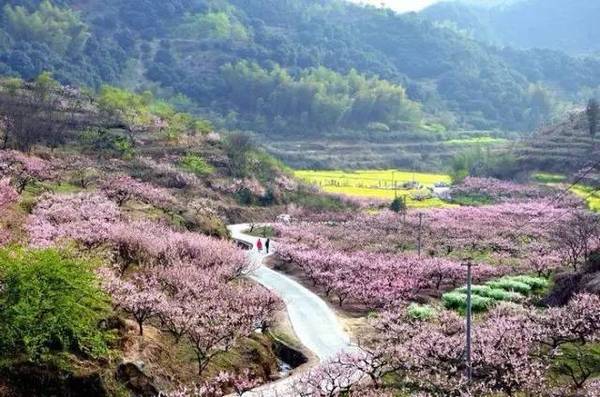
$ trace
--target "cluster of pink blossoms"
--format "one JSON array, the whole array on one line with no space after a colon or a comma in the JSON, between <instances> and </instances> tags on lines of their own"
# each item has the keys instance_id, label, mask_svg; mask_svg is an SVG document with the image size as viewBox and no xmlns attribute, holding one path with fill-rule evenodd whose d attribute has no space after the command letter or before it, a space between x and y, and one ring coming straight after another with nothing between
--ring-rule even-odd
<instances>
[{"instance_id":1,"label":"cluster of pink blossoms","mask_svg":"<svg viewBox=\"0 0 600 397\"><path fill-rule=\"evenodd\" d=\"M31 244L36 247L47 247L66 240L74 240L88 247L96 246L109 238L111 229L120 219L120 212L115 204L102 195L93 193L80 193L72 195L62 195L44 194L40 199L29 218L27 226Z\"/></svg>"},{"instance_id":2,"label":"cluster of pink blossoms","mask_svg":"<svg viewBox=\"0 0 600 397\"><path fill-rule=\"evenodd\" d=\"M19 196L15 189L11 186L9 178L4 178L0 180L0 217L3 217L6 208L17 200ZM11 237L10 232L4 228L2 224L0 224L0 245L7 243Z\"/></svg>"},{"instance_id":3,"label":"cluster of pink blossoms","mask_svg":"<svg viewBox=\"0 0 600 397\"><path fill-rule=\"evenodd\" d=\"M181 189L186 187L198 185L199 181L196 176L188 172L183 171L172 164L168 162L159 162L147 157L142 157L137 159L136 160L137 166L145 171L150 176L153 181L157 181L162 186Z\"/></svg>"},{"instance_id":4,"label":"cluster of pink blossoms","mask_svg":"<svg viewBox=\"0 0 600 397\"><path fill-rule=\"evenodd\" d=\"M4 179L0 179L0 211L7 207L9 205L17 200L18 194L14 188L10 184L10 179L6 178L2 178Z\"/></svg>"},{"instance_id":5,"label":"cluster of pink blossoms","mask_svg":"<svg viewBox=\"0 0 600 397\"><path fill-rule=\"evenodd\" d=\"M81 193L70 195L44 195L30 217L27 227L33 246L48 246L74 241L87 248L104 247L113 252L114 268L99 271L105 289L112 297L115 307L134 318L142 335L145 325L150 323L172 334L176 342L184 340L194 348L198 362L199 373L203 372L214 357L230 349L241 337L248 336L257 329L266 327L273 313L280 305L279 300L266 290L243 281L240 277L250 266L247 256L231 242L189 232L178 232L165 225L147 220L128 220L120 212L115 202L100 194ZM231 382L241 385L243 380L237 379Z\"/></svg>"},{"instance_id":6,"label":"cluster of pink blossoms","mask_svg":"<svg viewBox=\"0 0 600 397\"><path fill-rule=\"evenodd\" d=\"M553 192L551 189L535 186L522 184L491 178L467 177L458 185L451 188L451 196L482 196L494 202L499 202L520 199L539 199L551 196Z\"/></svg>"},{"instance_id":7,"label":"cluster of pink blossoms","mask_svg":"<svg viewBox=\"0 0 600 397\"><path fill-rule=\"evenodd\" d=\"M542 200L537 202L507 203L477 207L460 207L408 212L406 217L387 210L376 214L344 214L321 215L321 220L304 218L300 221L276 225L279 236L284 240L302 244L313 249L332 249L345 252L364 251L387 253L415 252L420 242L422 255L439 257L486 256L489 263L527 268L531 250L542 248L547 255L555 258L557 254L556 233L575 217L579 210L574 208L558 206L552 202ZM552 267L555 263L547 263Z\"/></svg>"},{"instance_id":8,"label":"cluster of pink blossoms","mask_svg":"<svg viewBox=\"0 0 600 397\"><path fill-rule=\"evenodd\" d=\"M221 372L213 378L193 386L182 386L175 390L165 394L161 394L160 397L222 397L227 394L227 391L233 391L234 395L240 396L258 386L262 383L262 379L253 376L250 371L246 369L240 373Z\"/></svg>"},{"instance_id":9,"label":"cluster of pink blossoms","mask_svg":"<svg viewBox=\"0 0 600 397\"><path fill-rule=\"evenodd\" d=\"M170 266L138 271L134 276L124 277L110 270L105 269L100 273L104 287L112 297L115 307L130 315L138 324L139 334L143 335L144 325L152 321L157 326L173 335L176 343L186 339L196 353L199 374L203 373L214 357L227 351L242 337L249 336L254 330L266 327L274 312L279 308L280 302L269 292L262 288L245 283L224 281L211 272L189 264L175 264Z\"/></svg>"},{"instance_id":10,"label":"cluster of pink blossoms","mask_svg":"<svg viewBox=\"0 0 600 397\"><path fill-rule=\"evenodd\" d=\"M114 201L120 206L126 202L133 199L141 201L159 208L170 208L177 200L166 190L162 188L156 187L151 184L139 181L129 176L119 176L110 178L104 182L101 188L102 192L109 198Z\"/></svg>"},{"instance_id":11,"label":"cluster of pink blossoms","mask_svg":"<svg viewBox=\"0 0 600 397\"><path fill-rule=\"evenodd\" d=\"M0 177L9 177L17 192L21 193L25 187L34 181L48 180L54 177L53 168L51 163L36 156L29 156L21 152L12 150L0 150Z\"/></svg>"},{"instance_id":12,"label":"cluster of pink blossoms","mask_svg":"<svg viewBox=\"0 0 600 397\"><path fill-rule=\"evenodd\" d=\"M35 207L27 225L31 244L40 248L68 241L75 241L89 248L105 245L111 248L116 262L124 273L131 265L150 267L155 266L167 266L180 263L187 263L214 273L225 279L232 279L241 274L249 265L246 256L230 242L190 232L178 232L165 225L150 221L133 221L123 218L116 204L100 194L90 193L81 193L70 195L44 195Z\"/></svg>"}]
</instances>

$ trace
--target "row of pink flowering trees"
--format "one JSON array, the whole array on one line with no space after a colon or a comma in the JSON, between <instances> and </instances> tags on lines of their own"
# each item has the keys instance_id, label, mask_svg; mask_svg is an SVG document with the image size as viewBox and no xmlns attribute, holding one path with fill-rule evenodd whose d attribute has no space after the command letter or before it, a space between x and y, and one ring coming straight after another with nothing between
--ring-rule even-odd
<instances>
[{"instance_id":1,"label":"row of pink flowering trees","mask_svg":"<svg viewBox=\"0 0 600 397\"><path fill-rule=\"evenodd\" d=\"M600 244L600 217L579 207L546 200L515 202L477 207L459 207L410 212L406 218L388 210L374 215L364 214L336 216L333 221L302 221L276 225L280 238L287 243L298 245L299 249L328 250L347 252L364 251L382 253L396 253L416 252L420 245L422 256L458 258L469 257L483 258L486 263L512 267L523 272L535 271L540 274L547 274L562 265L577 269ZM532 263L531 252L538 252L546 259Z\"/></svg>"},{"instance_id":2,"label":"row of pink flowering trees","mask_svg":"<svg viewBox=\"0 0 600 397\"><path fill-rule=\"evenodd\" d=\"M111 271L107 270L101 272L104 286L114 299L115 306L134 318L138 325L140 335L143 335L143 325L155 319L160 327L173 335L176 343L186 338L196 354L200 376L214 357L229 350L241 337L250 336L254 330L264 327L280 304L272 295L263 289L246 283L226 283L205 271L199 271L194 265L175 265L168 268L157 269L150 272L140 272L126 279Z\"/></svg>"},{"instance_id":3,"label":"row of pink flowering trees","mask_svg":"<svg viewBox=\"0 0 600 397\"><path fill-rule=\"evenodd\" d=\"M277 246L278 254L282 259L296 265L315 286L323 290L328 297L335 298L340 306L349 300L372 309L384 307L393 302L412 298L421 291L453 288L463 283L465 278L465 268L461 263L443 258L426 257L420 258L413 254L402 254L398 255L377 253L362 251L344 252L326 248L316 249L294 243L282 243ZM483 281L504 274L509 270L504 268L481 265L474 270L474 280Z\"/></svg>"}]
</instances>

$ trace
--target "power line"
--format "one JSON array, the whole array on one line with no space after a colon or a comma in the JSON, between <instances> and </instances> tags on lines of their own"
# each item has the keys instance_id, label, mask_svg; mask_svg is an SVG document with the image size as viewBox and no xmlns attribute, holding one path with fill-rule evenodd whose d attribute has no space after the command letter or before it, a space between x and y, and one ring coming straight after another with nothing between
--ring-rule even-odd
<instances>
[{"instance_id":1,"label":"power line","mask_svg":"<svg viewBox=\"0 0 600 397\"><path fill-rule=\"evenodd\" d=\"M586 169L584 173L577 177L575 181L571 183L568 187L560 192L544 206L544 209L549 209L550 205L554 204L560 199L561 199L567 194L576 186L588 175L600 165L600 160L599 160ZM531 215L524 222L515 229L515 233L521 230L537 216L535 215ZM600 188L595 188L589 195L584 198L585 201L594 194ZM564 214L553 220L554 222L562 218Z\"/></svg>"}]
</instances>

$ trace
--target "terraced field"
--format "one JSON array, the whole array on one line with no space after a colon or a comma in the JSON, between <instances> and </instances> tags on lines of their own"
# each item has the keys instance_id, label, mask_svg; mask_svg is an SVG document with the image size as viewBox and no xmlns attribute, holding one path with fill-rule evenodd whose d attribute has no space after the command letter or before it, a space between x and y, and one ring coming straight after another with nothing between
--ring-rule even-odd
<instances>
[{"instance_id":1,"label":"terraced field","mask_svg":"<svg viewBox=\"0 0 600 397\"><path fill-rule=\"evenodd\" d=\"M572 174L590 165L591 160L600 158L600 145L597 138L592 138L587 129L587 122L584 114L573 115L566 121L543 128L536 134L522 141L515 148L515 156L529 169L550 172Z\"/></svg>"},{"instance_id":2,"label":"terraced field","mask_svg":"<svg viewBox=\"0 0 600 397\"><path fill-rule=\"evenodd\" d=\"M366 133L353 136L337 136L324 134L318 137L295 139L290 137L272 136L261 140L270 152L290 166L297 169L385 169L390 168L415 170L419 171L442 170L446 169L452 158L469 147L485 147L493 150L504 147L511 142L507 137L492 135L480 131L447 132L442 135L433 133L415 132Z\"/></svg>"},{"instance_id":3,"label":"terraced field","mask_svg":"<svg viewBox=\"0 0 600 397\"><path fill-rule=\"evenodd\" d=\"M438 207L449 206L446 202L432 195L431 189L438 183L451 184L450 176L442 174L425 173L395 170L360 170L354 171L304 170L297 170L294 174L306 182L317 186L327 192L355 197L392 200L396 197L406 196L408 207Z\"/></svg>"}]
</instances>

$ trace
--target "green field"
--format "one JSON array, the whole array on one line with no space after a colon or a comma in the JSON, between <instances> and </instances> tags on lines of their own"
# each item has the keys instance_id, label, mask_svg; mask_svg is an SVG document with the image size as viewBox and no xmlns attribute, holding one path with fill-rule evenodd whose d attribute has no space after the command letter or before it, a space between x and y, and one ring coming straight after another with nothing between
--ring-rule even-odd
<instances>
[{"instance_id":1,"label":"green field","mask_svg":"<svg viewBox=\"0 0 600 397\"><path fill-rule=\"evenodd\" d=\"M434 197L420 200L418 196L426 196L430 194L429 188L440 182L450 184L450 177L444 174L422 173L397 170L368 170L346 171L337 170L333 171L327 170L296 170L295 175L306 182L317 186L326 192L345 195L353 197L360 197L387 200L392 200L397 196L407 196L407 202L410 207L436 207L449 206L446 202ZM415 184L420 187L408 186Z\"/></svg>"},{"instance_id":2,"label":"green field","mask_svg":"<svg viewBox=\"0 0 600 397\"><path fill-rule=\"evenodd\" d=\"M558 183L564 182L566 180L566 176L561 174L547 173L540 172L533 175L534 180L538 182L547 184Z\"/></svg>"},{"instance_id":3,"label":"green field","mask_svg":"<svg viewBox=\"0 0 600 397\"><path fill-rule=\"evenodd\" d=\"M445 141L444 142L445 145L457 145L461 146L472 145L472 146L479 145L483 146L488 145L498 145L503 144L509 142L508 140L503 138L485 137L473 137L475 138L453 139Z\"/></svg>"}]
</instances>

